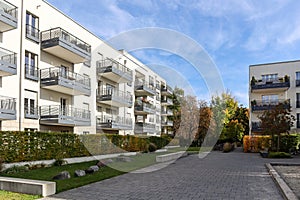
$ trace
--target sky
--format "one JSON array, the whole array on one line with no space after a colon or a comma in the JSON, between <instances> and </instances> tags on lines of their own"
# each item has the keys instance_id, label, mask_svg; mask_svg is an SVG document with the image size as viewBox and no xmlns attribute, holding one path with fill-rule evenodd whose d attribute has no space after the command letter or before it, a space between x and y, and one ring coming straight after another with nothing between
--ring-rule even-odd
<instances>
[{"instance_id":1,"label":"sky","mask_svg":"<svg viewBox=\"0 0 300 200\"><path fill-rule=\"evenodd\" d=\"M228 91L244 106L248 106L249 65L300 59L300 1L292 0L274 0L270 1L248 0L172 0L168 1L158 0L49 0L47 1L101 38L106 40L131 30L153 27L161 28L175 31L188 37L199 44L207 54L214 64L223 82L224 88ZM199 73L189 61L179 55L160 49L140 49L129 52L157 72L161 69L165 69L162 77L171 82L174 86L182 87L174 82L174 78L166 72L172 70L180 74L185 81L181 81L189 84L196 96L200 99L208 100L212 93L205 78L205 74Z\"/></svg>"}]
</instances>

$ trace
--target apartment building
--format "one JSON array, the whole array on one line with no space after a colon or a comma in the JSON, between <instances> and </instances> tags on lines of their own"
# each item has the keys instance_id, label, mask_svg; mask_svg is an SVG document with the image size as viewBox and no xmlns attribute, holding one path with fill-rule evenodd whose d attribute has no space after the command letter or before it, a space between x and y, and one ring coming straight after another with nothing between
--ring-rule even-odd
<instances>
[{"instance_id":1,"label":"apartment building","mask_svg":"<svg viewBox=\"0 0 300 200\"><path fill-rule=\"evenodd\" d=\"M83 27L44 0L0 0L0 126L0 130L17 130L71 132L81 134L104 133L127 134L159 135L172 127L172 123L167 120L167 116L174 114L166 107L173 102L168 98L172 91L163 78L124 50L117 50Z\"/></svg>"},{"instance_id":2,"label":"apartment building","mask_svg":"<svg viewBox=\"0 0 300 200\"><path fill-rule=\"evenodd\" d=\"M295 61L291 61L272 63L253 65L250 66L249 77L250 88L249 89L250 123L250 134L255 135L261 134L263 130L262 130L258 116L262 114L263 111L271 109L276 105L283 103L287 107L291 107L291 114L295 116L296 120L293 127L292 126L291 131L296 131L300 126L300 59Z\"/></svg>"}]
</instances>

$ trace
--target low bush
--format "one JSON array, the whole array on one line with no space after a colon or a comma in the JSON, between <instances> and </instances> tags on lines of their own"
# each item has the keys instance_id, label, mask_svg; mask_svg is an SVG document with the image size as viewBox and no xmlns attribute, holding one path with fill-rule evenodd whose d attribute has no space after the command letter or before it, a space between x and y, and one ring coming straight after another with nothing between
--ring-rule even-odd
<instances>
[{"instance_id":1,"label":"low bush","mask_svg":"<svg viewBox=\"0 0 300 200\"><path fill-rule=\"evenodd\" d=\"M56 159L53 164L53 166L61 166L67 164L67 161L62 159Z\"/></svg>"},{"instance_id":2,"label":"low bush","mask_svg":"<svg viewBox=\"0 0 300 200\"><path fill-rule=\"evenodd\" d=\"M229 152L233 150L233 145L230 143L228 142L224 144L223 147L223 152Z\"/></svg>"},{"instance_id":3,"label":"low bush","mask_svg":"<svg viewBox=\"0 0 300 200\"><path fill-rule=\"evenodd\" d=\"M269 152L268 154L268 158L291 158L292 157L291 154L284 152Z\"/></svg>"},{"instance_id":4,"label":"low bush","mask_svg":"<svg viewBox=\"0 0 300 200\"><path fill-rule=\"evenodd\" d=\"M148 146L148 150L149 152L153 152L157 150L157 146L153 143L150 143Z\"/></svg>"},{"instance_id":5,"label":"low bush","mask_svg":"<svg viewBox=\"0 0 300 200\"><path fill-rule=\"evenodd\" d=\"M14 165L14 166L3 171L3 173L8 174L12 174L21 173L29 171L29 168L26 166L18 166Z\"/></svg>"}]
</instances>

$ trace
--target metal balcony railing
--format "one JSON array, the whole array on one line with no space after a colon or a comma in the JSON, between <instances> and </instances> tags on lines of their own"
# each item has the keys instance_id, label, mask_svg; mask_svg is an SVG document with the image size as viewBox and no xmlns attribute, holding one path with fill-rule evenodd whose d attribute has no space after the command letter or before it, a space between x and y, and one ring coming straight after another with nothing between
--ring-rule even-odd
<instances>
[{"instance_id":1,"label":"metal balcony railing","mask_svg":"<svg viewBox=\"0 0 300 200\"><path fill-rule=\"evenodd\" d=\"M26 25L26 37L33 40L34 41L38 43L40 42L40 30L37 28L31 25L27 24Z\"/></svg>"},{"instance_id":2,"label":"metal balcony railing","mask_svg":"<svg viewBox=\"0 0 300 200\"><path fill-rule=\"evenodd\" d=\"M135 90L138 91L144 91L150 95L148 96L152 96L155 95L155 90L154 86L143 80L136 80L135 83Z\"/></svg>"},{"instance_id":3,"label":"metal balcony railing","mask_svg":"<svg viewBox=\"0 0 300 200\"><path fill-rule=\"evenodd\" d=\"M0 119L7 120L11 120L16 118L16 99L14 98L4 96L0 96Z\"/></svg>"},{"instance_id":4,"label":"metal balcony railing","mask_svg":"<svg viewBox=\"0 0 300 200\"><path fill-rule=\"evenodd\" d=\"M276 79L271 79L263 81L264 80L258 80L254 82L254 81L251 82L251 86L252 90L265 89L283 88L289 88L290 86L290 79L285 77L280 77Z\"/></svg>"},{"instance_id":5,"label":"metal balcony railing","mask_svg":"<svg viewBox=\"0 0 300 200\"><path fill-rule=\"evenodd\" d=\"M132 120L131 118L127 118L118 116L110 115L105 115L101 116L98 116L97 119L97 124L108 124L113 125L111 124L123 125L127 125L131 126L132 124Z\"/></svg>"},{"instance_id":6,"label":"metal balcony railing","mask_svg":"<svg viewBox=\"0 0 300 200\"><path fill-rule=\"evenodd\" d=\"M132 70L131 70L124 65L116 61L117 60L107 58L107 59L100 61L97 62L97 72L100 73L104 73L113 72L125 78L129 79L130 82L132 79L133 74Z\"/></svg>"},{"instance_id":7,"label":"metal balcony railing","mask_svg":"<svg viewBox=\"0 0 300 200\"><path fill-rule=\"evenodd\" d=\"M75 108L71 106L52 105L47 105L49 106L40 106L40 116L43 117L51 117L64 116L81 119L85 119L90 120L90 111L88 110L83 109L79 108Z\"/></svg>"},{"instance_id":8,"label":"metal balcony railing","mask_svg":"<svg viewBox=\"0 0 300 200\"><path fill-rule=\"evenodd\" d=\"M25 65L25 78L30 79L36 81L38 81L39 77L39 69L37 67L26 64Z\"/></svg>"},{"instance_id":9,"label":"metal balcony railing","mask_svg":"<svg viewBox=\"0 0 300 200\"><path fill-rule=\"evenodd\" d=\"M53 68L42 69L40 70L40 74L41 80L46 79L50 79L60 77L62 77L69 80L74 81L85 86L90 87L90 78L71 71L67 71L63 68L59 67L51 67Z\"/></svg>"},{"instance_id":10,"label":"metal balcony railing","mask_svg":"<svg viewBox=\"0 0 300 200\"><path fill-rule=\"evenodd\" d=\"M168 109L166 110L162 110L161 113L162 115L166 115L171 116L173 115L173 111Z\"/></svg>"},{"instance_id":11,"label":"metal balcony railing","mask_svg":"<svg viewBox=\"0 0 300 200\"><path fill-rule=\"evenodd\" d=\"M162 85L164 86L161 86L161 92L168 92L166 93L172 94L173 93L173 89L169 86L168 85L166 86Z\"/></svg>"},{"instance_id":12,"label":"metal balcony railing","mask_svg":"<svg viewBox=\"0 0 300 200\"><path fill-rule=\"evenodd\" d=\"M5 13L9 15L14 18L17 18L17 7L14 5L4 0L0 0L0 10Z\"/></svg>"},{"instance_id":13,"label":"metal balcony railing","mask_svg":"<svg viewBox=\"0 0 300 200\"><path fill-rule=\"evenodd\" d=\"M135 122L135 127L134 129L136 133L152 133L156 131L155 126L155 124L144 123L142 122L137 122L136 124Z\"/></svg>"},{"instance_id":14,"label":"metal balcony railing","mask_svg":"<svg viewBox=\"0 0 300 200\"><path fill-rule=\"evenodd\" d=\"M18 17L17 11L17 7L14 5L4 0L0 0L0 31L3 32L11 30L17 28L17 15Z\"/></svg>"},{"instance_id":15,"label":"metal balcony railing","mask_svg":"<svg viewBox=\"0 0 300 200\"><path fill-rule=\"evenodd\" d=\"M261 111L274 109L277 105L282 104L284 105L284 108L289 109L290 107L290 100L288 99L286 100L279 100L269 101L255 100L251 101L252 112L253 111Z\"/></svg>"},{"instance_id":16,"label":"metal balcony railing","mask_svg":"<svg viewBox=\"0 0 300 200\"><path fill-rule=\"evenodd\" d=\"M142 102L141 104L136 103L135 106L135 111L138 111L150 113L155 113L156 110L154 109L156 109L155 106L149 103Z\"/></svg>"},{"instance_id":17,"label":"metal balcony railing","mask_svg":"<svg viewBox=\"0 0 300 200\"><path fill-rule=\"evenodd\" d=\"M74 45L82 51L89 54L91 53L91 45L90 45L87 43L63 29L59 27L44 31L41 34L41 40L43 41L58 38L61 40L66 41L64 42L72 44Z\"/></svg>"},{"instance_id":18,"label":"metal balcony railing","mask_svg":"<svg viewBox=\"0 0 300 200\"><path fill-rule=\"evenodd\" d=\"M132 95L127 93L127 92L122 91L114 89L102 89L97 90L97 96L99 101L111 100L116 99L123 101L127 103L132 104Z\"/></svg>"},{"instance_id":19,"label":"metal balcony railing","mask_svg":"<svg viewBox=\"0 0 300 200\"><path fill-rule=\"evenodd\" d=\"M173 103L173 100L169 98L165 99L161 99L161 103L166 103L170 105L174 104Z\"/></svg>"},{"instance_id":20,"label":"metal balcony railing","mask_svg":"<svg viewBox=\"0 0 300 200\"><path fill-rule=\"evenodd\" d=\"M38 106L34 107L25 107L24 110L25 118L36 119L40 118L39 117L39 110Z\"/></svg>"}]
</instances>

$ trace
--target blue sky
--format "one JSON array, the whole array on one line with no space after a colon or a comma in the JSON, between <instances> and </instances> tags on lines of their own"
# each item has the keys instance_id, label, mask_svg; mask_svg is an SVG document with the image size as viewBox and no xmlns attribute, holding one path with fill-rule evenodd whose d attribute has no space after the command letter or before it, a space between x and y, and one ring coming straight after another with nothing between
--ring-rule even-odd
<instances>
[{"instance_id":1,"label":"blue sky","mask_svg":"<svg viewBox=\"0 0 300 200\"><path fill-rule=\"evenodd\" d=\"M123 32L138 28L153 27L172 29L188 36L199 43L209 55L218 68L224 83L224 87L234 95L240 103L248 106L248 79L249 65L254 64L300 59L300 1L278 0L267 1L249 0L208 0L187 0L183 1L177 0L166 1L152 0L58 0L47 0L53 5L103 39L108 39ZM159 66L168 66L178 71L183 70L182 74L190 83L196 95L201 99L209 98L207 89L201 76L196 76L189 63L180 57L161 50L145 49L132 52L135 56L146 64L150 63ZM168 80L168 76L162 76Z\"/></svg>"}]
</instances>

